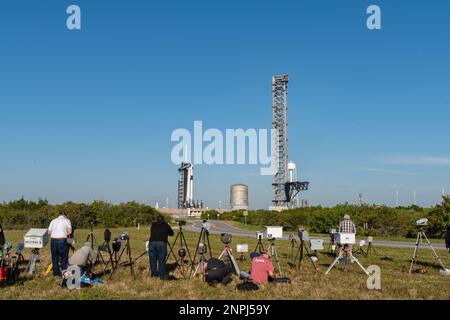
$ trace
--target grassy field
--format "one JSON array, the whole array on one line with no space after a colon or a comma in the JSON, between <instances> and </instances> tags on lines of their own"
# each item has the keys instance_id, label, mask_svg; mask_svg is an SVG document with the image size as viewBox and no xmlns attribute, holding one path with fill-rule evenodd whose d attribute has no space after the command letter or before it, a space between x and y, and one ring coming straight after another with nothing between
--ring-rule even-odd
<instances>
[{"instance_id":1,"label":"grassy field","mask_svg":"<svg viewBox=\"0 0 450 320\"><path fill-rule=\"evenodd\" d=\"M374 291L366 289L366 275L355 264L351 265L349 272L342 271L342 265L335 269L327 276L323 274L333 258L324 253L319 255L321 273L315 275L309 261L303 260L301 271L288 272L287 260L289 249L289 241L278 241L277 246L281 259L283 271L292 278L292 284L267 284L255 292L239 292L234 288L239 281L235 276L233 282L226 286L210 287L199 278L173 281L163 281L148 277L148 256L142 258L135 264L136 280L131 277L129 268L122 267L118 269L110 281L107 276L103 276L104 284L78 290L70 290L59 287L59 279L50 276L46 277L42 273L50 261L49 245L41 251L41 262L36 275L29 277L22 272L20 282L0 289L0 299L175 299L179 300L194 299L450 299L450 277L441 276L430 250L421 251L420 259L423 267L429 269L427 274L408 274L409 262L412 253L412 249L377 248L377 255L373 254L366 258L360 257L361 263L365 266L376 264L382 269L382 290ZM132 248L132 256L137 257L145 250L144 246L149 234L148 227L137 230L128 229ZM8 242L15 244L23 239L24 231L4 231ZM218 256L224 247L218 236L210 235L213 256ZM256 239L233 237L232 248L238 243L248 243L251 250L256 246ZM192 256L198 239L198 234L185 232ZM81 246L88 234L88 230L76 230L77 247ZM445 264L450 268L450 256L446 251L438 250ZM248 257L246 262L240 264L242 270L249 271ZM103 238L103 230L96 230L95 233L99 241ZM126 229L112 229L114 238ZM182 277L177 268L173 273L178 278ZM30 258L30 250L24 253L26 259ZM96 270L101 273L103 266L97 265Z\"/></svg>"}]
</instances>

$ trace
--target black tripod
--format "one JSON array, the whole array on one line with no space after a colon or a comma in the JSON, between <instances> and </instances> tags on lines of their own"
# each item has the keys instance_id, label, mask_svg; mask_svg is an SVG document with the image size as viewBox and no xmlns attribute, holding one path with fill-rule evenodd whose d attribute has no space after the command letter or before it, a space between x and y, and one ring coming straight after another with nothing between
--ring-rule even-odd
<instances>
[{"instance_id":1,"label":"black tripod","mask_svg":"<svg viewBox=\"0 0 450 320\"><path fill-rule=\"evenodd\" d=\"M262 237L258 237L258 241L256 246L254 252L259 252L260 254L265 251L262 239Z\"/></svg>"},{"instance_id":2,"label":"black tripod","mask_svg":"<svg viewBox=\"0 0 450 320\"><path fill-rule=\"evenodd\" d=\"M195 252L191 270L190 274L190 278L193 270L194 272L193 276L194 278L200 268L202 274L204 274L205 265L207 261L206 257L206 253L209 252L210 260L212 257L211 248L209 238L209 231L203 226L200 233ZM194 267L196 262L197 254L198 252L200 256L198 264L194 271Z\"/></svg>"},{"instance_id":3,"label":"black tripod","mask_svg":"<svg viewBox=\"0 0 450 320\"><path fill-rule=\"evenodd\" d=\"M186 254L188 255L191 266L193 265L192 257L191 256L187 242L184 235L183 230L181 225L179 225L179 230L175 239L172 245L169 244L170 250L166 257L165 263L167 264L167 262L171 254L175 258L176 264L184 278L186 278L185 262ZM173 250L177 243L178 239L180 240L180 247L178 251L178 255L179 257L177 258Z\"/></svg>"},{"instance_id":4,"label":"black tripod","mask_svg":"<svg viewBox=\"0 0 450 320\"><path fill-rule=\"evenodd\" d=\"M100 260L103 264L104 265L104 269L103 273L106 274L109 265L111 264L111 267L113 271L115 267L115 266L113 258L113 253L111 250L110 243L111 237L111 233L109 229L105 229L104 236L104 243L98 247L97 257L96 261ZM102 255L101 252L105 252L109 257L107 262L105 264L105 260Z\"/></svg>"},{"instance_id":5,"label":"black tripod","mask_svg":"<svg viewBox=\"0 0 450 320\"><path fill-rule=\"evenodd\" d=\"M133 259L131 253L131 248L128 237L124 238L121 237L120 239L117 239L113 240L117 242L115 246L113 245L114 256L113 267L112 271L109 278L110 280L117 269L119 265L120 264L124 266L129 266L131 274L135 280L135 276L133 268ZM122 263L120 263L120 262L124 252L126 252L127 260L129 260ZM116 245L118 243L122 243L122 240L126 242L119 255L120 245ZM119 250L114 250L117 249Z\"/></svg>"},{"instance_id":6,"label":"black tripod","mask_svg":"<svg viewBox=\"0 0 450 320\"><path fill-rule=\"evenodd\" d=\"M304 251L306 251L306 255L307 255L314 268L315 272L318 272L319 270L318 265L317 267L312 257L312 256L310 253L309 249L306 245L306 241L301 239L300 238L300 243L298 248L296 256L293 262L293 266L291 267L295 268L296 267L296 263L298 260L298 267L300 270L302 260L303 260Z\"/></svg>"},{"instance_id":7,"label":"black tripod","mask_svg":"<svg viewBox=\"0 0 450 320\"><path fill-rule=\"evenodd\" d=\"M295 267L294 252L296 252L297 242L297 240L294 235L291 235L290 238L290 249L288 257L288 261L290 261L290 265L291 269Z\"/></svg>"}]
</instances>

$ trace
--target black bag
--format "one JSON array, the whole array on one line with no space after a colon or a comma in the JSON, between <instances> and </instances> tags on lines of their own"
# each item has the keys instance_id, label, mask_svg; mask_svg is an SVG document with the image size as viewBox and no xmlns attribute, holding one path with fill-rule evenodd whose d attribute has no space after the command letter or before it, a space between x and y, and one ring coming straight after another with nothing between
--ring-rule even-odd
<instances>
[{"instance_id":1,"label":"black bag","mask_svg":"<svg viewBox=\"0 0 450 320\"><path fill-rule=\"evenodd\" d=\"M257 284L250 282L244 282L236 285L236 289L240 291L255 291L259 289L259 286Z\"/></svg>"},{"instance_id":2,"label":"black bag","mask_svg":"<svg viewBox=\"0 0 450 320\"><path fill-rule=\"evenodd\" d=\"M233 273L232 268L224 263L223 261L216 258L211 258L213 259L208 260L207 265L205 272L205 280L209 285L214 285L220 282L224 285L227 285L231 281L231 277Z\"/></svg>"},{"instance_id":3,"label":"black bag","mask_svg":"<svg viewBox=\"0 0 450 320\"><path fill-rule=\"evenodd\" d=\"M278 277L280 278L269 278L269 281L275 283L291 283L291 282L290 278L282 277Z\"/></svg>"}]
</instances>

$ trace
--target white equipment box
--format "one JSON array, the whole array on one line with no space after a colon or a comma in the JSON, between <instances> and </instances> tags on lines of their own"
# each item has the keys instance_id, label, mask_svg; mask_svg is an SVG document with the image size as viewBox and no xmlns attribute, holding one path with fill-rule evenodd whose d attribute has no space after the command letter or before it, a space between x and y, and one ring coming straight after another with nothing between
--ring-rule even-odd
<instances>
[{"instance_id":1,"label":"white equipment box","mask_svg":"<svg viewBox=\"0 0 450 320\"><path fill-rule=\"evenodd\" d=\"M324 249L324 240L322 239L311 239L310 242L310 249L314 251L319 251Z\"/></svg>"},{"instance_id":2,"label":"white equipment box","mask_svg":"<svg viewBox=\"0 0 450 320\"><path fill-rule=\"evenodd\" d=\"M266 238L270 239L283 238L283 227L279 226L266 226Z\"/></svg>"},{"instance_id":3,"label":"white equipment box","mask_svg":"<svg viewBox=\"0 0 450 320\"><path fill-rule=\"evenodd\" d=\"M48 230L46 229L36 229L32 228L25 234L24 239L24 244L25 248L31 248L42 249L48 242Z\"/></svg>"},{"instance_id":4,"label":"white equipment box","mask_svg":"<svg viewBox=\"0 0 450 320\"><path fill-rule=\"evenodd\" d=\"M354 233L337 233L337 235L336 240L338 244L355 244L356 240L355 238L356 234Z\"/></svg>"},{"instance_id":5,"label":"white equipment box","mask_svg":"<svg viewBox=\"0 0 450 320\"><path fill-rule=\"evenodd\" d=\"M239 253L247 253L248 251L248 244L237 244L237 250L235 250Z\"/></svg>"}]
</instances>

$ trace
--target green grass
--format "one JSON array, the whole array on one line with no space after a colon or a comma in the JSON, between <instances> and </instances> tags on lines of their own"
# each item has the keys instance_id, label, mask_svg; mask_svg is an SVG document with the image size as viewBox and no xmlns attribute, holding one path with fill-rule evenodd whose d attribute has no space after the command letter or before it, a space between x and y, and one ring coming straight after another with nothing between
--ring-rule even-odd
<instances>
[{"instance_id":1,"label":"green grass","mask_svg":"<svg viewBox=\"0 0 450 320\"><path fill-rule=\"evenodd\" d=\"M323 274L333 258L321 252L319 259L321 272L315 275L309 261L303 260L301 271L288 272L287 257L289 250L289 241L278 241L277 245L281 260L283 271L291 277L292 284L268 284L263 286L256 292L237 292L235 286L239 281L235 276L233 282L226 286L210 287L199 278L164 282L158 279L148 278L148 259L146 255L135 264L136 280L131 277L129 268L120 267L111 280L104 276L104 284L78 290L70 290L59 287L59 279L41 274L50 261L49 245L41 251L41 263L38 267L38 273L31 277L21 273L21 282L0 289L0 299L175 299L179 300L192 299L360 299L450 299L450 277L439 276L439 270L435 266L431 251L423 249L420 253L420 260L424 262L428 270L428 274L408 274L409 260L412 253L411 249L377 248L377 255L371 255L366 258L360 257L361 263L365 266L376 264L382 269L382 290L374 291L366 289L366 276L355 264L351 266L349 272L343 272L340 265L327 276ZM128 228L133 258L144 252L144 246L149 234L148 227L138 230ZM15 244L23 239L24 231L4 231L8 242ZM210 235L213 256L218 256L224 247L218 236ZM256 240L248 237L233 237L233 247L238 243L248 243L251 250L256 246ZM198 239L198 234L185 232L192 256ZM77 248L83 243L88 233L88 230L76 230ZM445 265L450 268L449 254L442 250L438 250ZM103 236L103 230L94 230L99 242ZM242 269L248 271L250 264L248 260L240 265ZM113 236L117 236L126 229L112 229ZM30 250L24 253L26 259L30 258ZM177 269L173 274L177 277L182 277ZM103 269L99 264L95 269L99 272ZM388 256L390 260L380 259Z\"/></svg>"}]
</instances>

